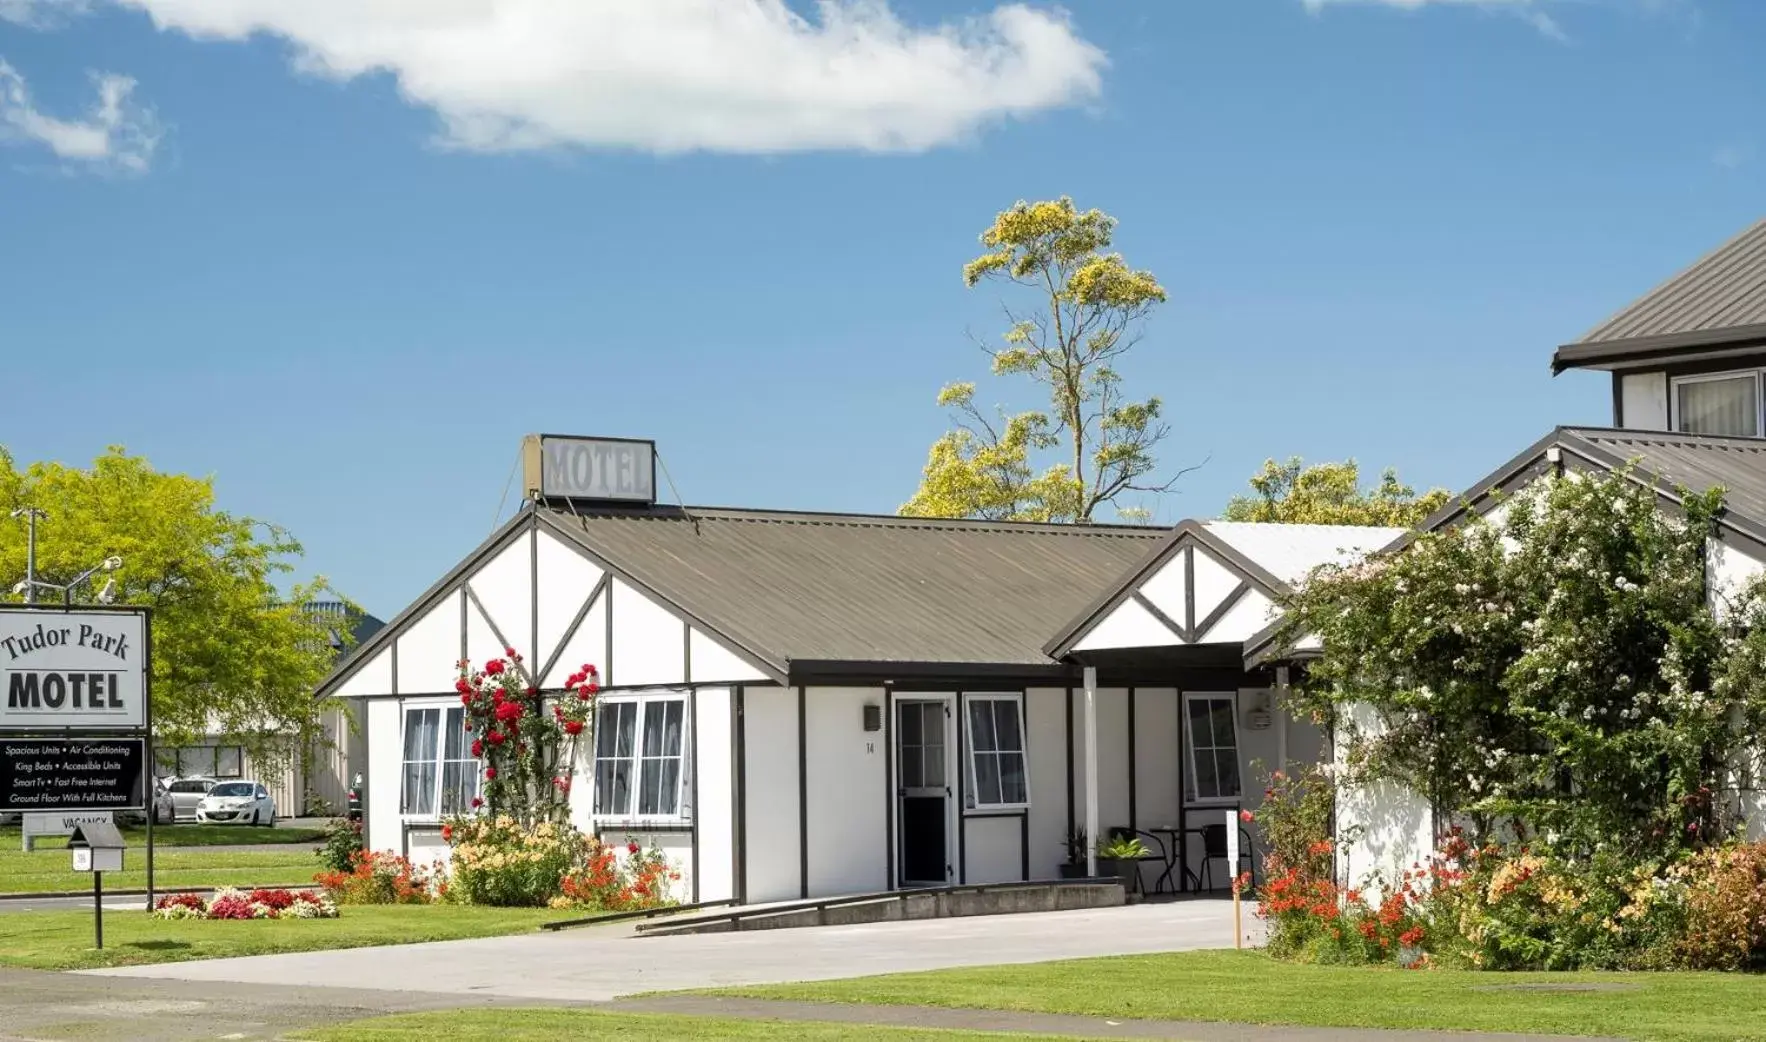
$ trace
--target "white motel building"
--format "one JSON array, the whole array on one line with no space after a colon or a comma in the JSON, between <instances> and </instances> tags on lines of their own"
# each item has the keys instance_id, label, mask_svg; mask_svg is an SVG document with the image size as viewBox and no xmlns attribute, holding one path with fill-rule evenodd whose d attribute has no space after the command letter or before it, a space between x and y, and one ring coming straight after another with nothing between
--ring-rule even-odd
<instances>
[{"instance_id":1,"label":"white motel building","mask_svg":"<svg viewBox=\"0 0 1766 1042\"><path fill-rule=\"evenodd\" d=\"M1068 837L1086 825L1087 748L1094 746L1098 832L1135 831L1160 852L1141 865L1147 889L1225 889L1234 871L1221 855L1224 811L1257 808L1267 770L1332 755L1324 730L1283 710L1282 687L1300 678L1315 647L1278 648L1271 641L1280 597L1315 567L1403 546L1399 529L1185 521L1171 528L1050 525L682 506L657 503L650 443L546 436L529 438L524 508L354 652L318 693L355 701L366 739L366 829L372 848L442 858L441 818L465 810L478 786L454 688L459 659L481 663L514 646L544 693L558 693L581 663L595 663L603 681L594 748L571 791L580 828L663 846L682 870L681 901L753 903L927 886L1055 879L1068 859ZM1566 474L1625 470L1674 506L1673 487L1726 487L1729 505L1709 554L1713 598L1760 571L1766 548L1766 223L1761 222L1554 355L1553 370L1593 369L1613 374L1613 427L1554 429L1424 525L1437 528L1492 509L1524 485ZM1369 826L1341 869L1350 879L1428 850L1438 821L1405 793L1346 793L1338 821ZM1095 734L1086 734L1084 676L1095 669Z\"/></svg>"}]
</instances>

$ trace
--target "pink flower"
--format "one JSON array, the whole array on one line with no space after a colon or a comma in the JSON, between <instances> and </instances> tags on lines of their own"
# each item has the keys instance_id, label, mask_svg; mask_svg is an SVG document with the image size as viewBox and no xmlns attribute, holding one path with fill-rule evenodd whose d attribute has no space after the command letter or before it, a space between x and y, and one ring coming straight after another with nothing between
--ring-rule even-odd
<instances>
[{"instance_id":1,"label":"pink flower","mask_svg":"<svg viewBox=\"0 0 1766 1042\"><path fill-rule=\"evenodd\" d=\"M1254 819L1254 815L1252 811L1248 810L1241 810L1239 816L1242 823L1251 823Z\"/></svg>"}]
</instances>

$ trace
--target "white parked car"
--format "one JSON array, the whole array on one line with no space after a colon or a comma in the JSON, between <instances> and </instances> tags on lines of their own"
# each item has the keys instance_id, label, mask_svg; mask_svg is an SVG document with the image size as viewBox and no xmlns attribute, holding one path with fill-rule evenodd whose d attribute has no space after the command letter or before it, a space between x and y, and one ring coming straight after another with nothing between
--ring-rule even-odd
<instances>
[{"instance_id":1,"label":"white parked car","mask_svg":"<svg viewBox=\"0 0 1766 1042\"><path fill-rule=\"evenodd\" d=\"M215 779L203 777L169 778L166 787L172 801L174 821L192 821L196 819L198 805L211 788L217 783Z\"/></svg>"},{"instance_id":2,"label":"white parked car","mask_svg":"<svg viewBox=\"0 0 1766 1042\"><path fill-rule=\"evenodd\" d=\"M199 824L242 824L272 826L275 818L275 802L263 785L253 780L217 782L201 799L196 806L196 819Z\"/></svg>"}]
</instances>

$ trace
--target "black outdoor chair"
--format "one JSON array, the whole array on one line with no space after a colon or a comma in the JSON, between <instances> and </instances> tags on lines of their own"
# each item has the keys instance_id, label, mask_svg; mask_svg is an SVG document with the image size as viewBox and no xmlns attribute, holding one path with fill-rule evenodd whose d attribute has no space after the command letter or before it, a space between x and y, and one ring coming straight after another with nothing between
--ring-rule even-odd
<instances>
[{"instance_id":1,"label":"black outdoor chair","mask_svg":"<svg viewBox=\"0 0 1766 1042\"><path fill-rule=\"evenodd\" d=\"M1211 865L1216 861L1225 862L1229 860L1226 824L1216 823L1203 826L1200 830L1203 841L1203 851L1201 881L1203 889L1212 889ZM1239 864L1230 868L1229 879L1236 877L1241 867L1248 866L1255 883L1256 871L1256 862L1249 835L1241 828L1240 841Z\"/></svg>"}]
</instances>

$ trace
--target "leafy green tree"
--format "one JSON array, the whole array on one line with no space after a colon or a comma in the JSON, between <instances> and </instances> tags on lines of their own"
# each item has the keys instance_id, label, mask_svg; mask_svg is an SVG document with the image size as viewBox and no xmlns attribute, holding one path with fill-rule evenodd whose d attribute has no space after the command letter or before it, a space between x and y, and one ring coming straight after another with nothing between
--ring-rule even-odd
<instances>
[{"instance_id":1,"label":"leafy green tree","mask_svg":"<svg viewBox=\"0 0 1766 1042\"><path fill-rule=\"evenodd\" d=\"M1357 461L1328 462L1305 466L1297 455L1282 463L1270 458L1250 481L1251 494L1232 497L1223 514L1224 521L1275 522L1412 528L1448 502L1449 492L1438 487L1418 495L1412 487L1399 482L1395 469L1386 469L1374 489L1362 490Z\"/></svg>"},{"instance_id":2,"label":"leafy green tree","mask_svg":"<svg viewBox=\"0 0 1766 1042\"><path fill-rule=\"evenodd\" d=\"M216 510L212 480L155 471L146 460L114 446L87 470L44 461L21 469L0 446L0 586L9 592L26 571L27 533L23 520L7 520L11 510L25 505L47 511L38 524L37 571L40 580L64 584L109 555L123 558L116 573L117 602L153 608L151 680L155 731L163 742L186 743L206 733L224 733L267 759L316 737L319 709L312 695L336 657L329 638L336 621L304 610L325 582L279 591L274 580L289 573L302 548L283 528ZM84 589L75 600L93 595Z\"/></svg>"},{"instance_id":3,"label":"leafy green tree","mask_svg":"<svg viewBox=\"0 0 1766 1042\"><path fill-rule=\"evenodd\" d=\"M1719 612L1706 599L1706 554L1722 495L1687 493L1679 516L1659 509L1656 490L1619 475L1548 481L1512 499L1499 523L1480 519L1420 537L1399 551L1365 562L1321 569L1288 598L1281 639L1291 645L1307 633L1319 637L1323 650L1296 694L1297 703L1339 727L1352 781L1393 781L1426 798L1445 821L1468 821L1482 838L1501 825L1525 840L1581 857L1600 849L1636 857L1668 854L1723 838L1740 819L1731 775L1766 721L1766 600L1754 585Z\"/></svg>"},{"instance_id":4,"label":"leafy green tree","mask_svg":"<svg viewBox=\"0 0 1766 1042\"><path fill-rule=\"evenodd\" d=\"M1022 312L1008 305L1004 348L985 347L994 375L1027 377L1048 395L1048 408L988 418L976 404L974 383L954 383L941 391L939 404L954 411L956 426L933 444L918 492L900 511L907 515L1089 523L1098 509L1132 492L1159 493L1175 482L1150 479L1157 465L1151 450L1168 435L1158 397L1137 401L1126 396L1115 363L1140 340L1142 321L1167 294L1150 272L1131 269L1119 254L1108 252L1117 221L1099 210L1078 211L1068 197L1053 201L1021 202L999 214L980 239L987 251L964 266L964 281L970 288L987 279L1018 286L1035 304ZM1039 469L1039 458L1057 460Z\"/></svg>"}]
</instances>

